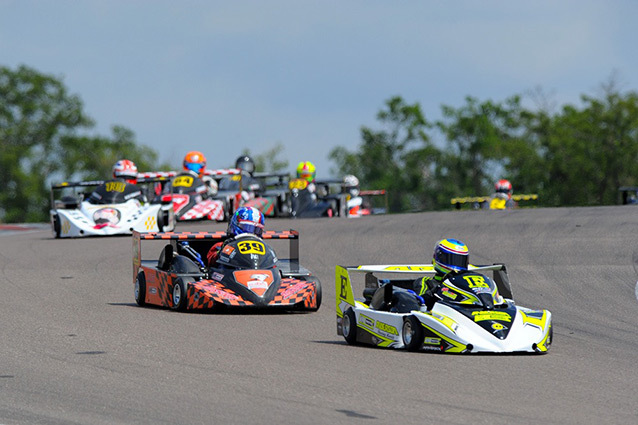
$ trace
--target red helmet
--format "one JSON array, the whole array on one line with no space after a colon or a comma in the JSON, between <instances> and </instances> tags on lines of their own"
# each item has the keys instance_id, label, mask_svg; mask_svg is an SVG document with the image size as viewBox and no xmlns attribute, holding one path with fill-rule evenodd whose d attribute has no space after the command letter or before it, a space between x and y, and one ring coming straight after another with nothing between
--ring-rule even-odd
<instances>
[{"instance_id":1,"label":"red helmet","mask_svg":"<svg viewBox=\"0 0 638 425\"><path fill-rule=\"evenodd\" d=\"M138 171L136 166L134 162L126 159L118 160L113 167L113 177L117 179L124 179L129 183L136 184L137 182Z\"/></svg>"},{"instance_id":2,"label":"red helmet","mask_svg":"<svg viewBox=\"0 0 638 425\"><path fill-rule=\"evenodd\" d=\"M509 181L505 179L502 179L495 183L495 192L498 193L502 193L508 195L508 197L511 197L513 190L512 185Z\"/></svg>"},{"instance_id":3,"label":"red helmet","mask_svg":"<svg viewBox=\"0 0 638 425\"><path fill-rule=\"evenodd\" d=\"M193 172L200 177L202 177L205 171L206 165L206 158L201 152L197 151L190 151L185 155L183 166L184 170Z\"/></svg>"}]
</instances>

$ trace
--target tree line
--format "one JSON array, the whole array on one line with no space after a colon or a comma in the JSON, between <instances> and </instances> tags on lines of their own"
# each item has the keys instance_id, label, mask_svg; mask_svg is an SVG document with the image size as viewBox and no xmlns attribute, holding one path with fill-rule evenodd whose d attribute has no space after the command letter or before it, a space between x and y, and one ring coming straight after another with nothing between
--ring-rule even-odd
<instances>
[{"instance_id":1,"label":"tree line","mask_svg":"<svg viewBox=\"0 0 638 425\"><path fill-rule=\"evenodd\" d=\"M580 106L566 105L556 112L542 107L531 109L524 107L519 94L498 102L467 97L461 107L441 106L442 118L436 121L427 120L418 103L409 104L400 96L390 97L377 114L378 128L361 127L361 142L355 151L338 146L329 153L339 175L355 174L364 188L388 190L391 212L449 209L451 197L489 195L496 179L507 178L512 182L516 193L537 193L540 206L574 206L615 204L618 199L618 186L638 184L634 165L638 156L638 93L620 91L611 79L597 97L582 95ZM134 131L116 124L108 136L90 134L96 123L84 113L82 99L68 91L61 79L26 66L16 68L0 67L0 222L48 221L50 183L64 180L103 179L111 175L111 167L120 158L132 159L141 170L170 168L169 164L159 164L157 151L136 142ZM279 143L274 149L255 157L259 167L279 169L288 163L278 158L284 147Z\"/></svg>"},{"instance_id":2,"label":"tree line","mask_svg":"<svg viewBox=\"0 0 638 425\"><path fill-rule=\"evenodd\" d=\"M599 97L581 95L581 106L567 105L552 113L549 107L525 108L520 95L514 95L500 102L467 97L461 107L441 106L442 118L433 122L426 119L418 103L409 104L401 96L391 97L377 115L379 129L361 127L361 145L353 152L341 146L333 149L329 156L337 165L338 173L357 175L367 188L384 188L389 192L390 211L430 210L451 209L451 198L463 196L486 196L492 194L495 181L505 177L513 183L515 194L532 193L539 195L537 206L593 206L619 203L619 186L638 186L638 95L635 91L621 92L615 79L602 84Z\"/></svg>"}]
</instances>

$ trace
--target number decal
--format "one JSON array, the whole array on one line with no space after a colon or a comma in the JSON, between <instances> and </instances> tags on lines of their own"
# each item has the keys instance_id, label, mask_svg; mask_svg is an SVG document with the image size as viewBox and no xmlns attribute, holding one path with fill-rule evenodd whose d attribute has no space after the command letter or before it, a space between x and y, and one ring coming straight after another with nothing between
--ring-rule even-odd
<instances>
[{"instance_id":1,"label":"number decal","mask_svg":"<svg viewBox=\"0 0 638 425\"><path fill-rule=\"evenodd\" d=\"M295 189L302 190L306 188L308 184L309 183L305 180L301 179L294 179L289 182L289 189Z\"/></svg>"},{"instance_id":2,"label":"number decal","mask_svg":"<svg viewBox=\"0 0 638 425\"><path fill-rule=\"evenodd\" d=\"M263 243L256 241L242 241L237 244L240 254L252 254L265 255L265 247Z\"/></svg>"},{"instance_id":3,"label":"number decal","mask_svg":"<svg viewBox=\"0 0 638 425\"><path fill-rule=\"evenodd\" d=\"M124 192L125 188L125 183L123 182L107 182L106 185L106 191L109 192Z\"/></svg>"},{"instance_id":4,"label":"number decal","mask_svg":"<svg viewBox=\"0 0 638 425\"><path fill-rule=\"evenodd\" d=\"M489 284L486 282L484 276L473 275L471 276L463 276L464 279L468 282L468 286L471 288L489 288Z\"/></svg>"},{"instance_id":5,"label":"number decal","mask_svg":"<svg viewBox=\"0 0 638 425\"><path fill-rule=\"evenodd\" d=\"M175 178L173 182L173 186L190 187L192 186L193 182L193 178L189 176L180 176Z\"/></svg>"}]
</instances>

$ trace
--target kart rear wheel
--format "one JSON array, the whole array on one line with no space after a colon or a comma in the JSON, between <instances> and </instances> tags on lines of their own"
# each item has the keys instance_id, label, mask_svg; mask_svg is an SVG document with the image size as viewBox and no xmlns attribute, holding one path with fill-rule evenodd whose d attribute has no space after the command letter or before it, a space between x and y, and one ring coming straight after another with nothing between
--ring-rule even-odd
<instances>
[{"instance_id":1,"label":"kart rear wheel","mask_svg":"<svg viewBox=\"0 0 638 425\"><path fill-rule=\"evenodd\" d=\"M60 238L61 228L60 219L58 214L57 213L52 216L52 223L53 233L55 238Z\"/></svg>"},{"instance_id":2,"label":"kart rear wheel","mask_svg":"<svg viewBox=\"0 0 638 425\"><path fill-rule=\"evenodd\" d=\"M356 316L352 308L348 308L343 316L342 321L342 331L344 338L348 344L355 345L357 342L357 325Z\"/></svg>"},{"instance_id":3,"label":"kart rear wheel","mask_svg":"<svg viewBox=\"0 0 638 425\"><path fill-rule=\"evenodd\" d=\"M145 304L146 287L145 282L145 278L144 273L140 271L137 276L134 286L134 291L135 299L136 303L140 306L144 306Z\"/></svg>"},{"instance_id":4,"label":"kart rear wheel","mask_svg":"<svg viewBox=\"0 0 638 425\"><path fill-rule=\"evenodd\" d=\"M180 278L176 279L173 287L172 296L172 309L179 311L183 311L186 309L187 301L187 286L185 282Z\"/></svg>"},{"instance_id":5,"label":"kart rear wheel","mask_svg":"<svg viewBox=\"0 0 638 425\"><path fill-rule=\"evenodd\" d=\"M402 332L402 337L405 348L409 351L418 351L422 347L424 340L424 334L423 327L418 319L415 316L411 315L405 318L404 320Z\"/></svg>"}]
</instances>

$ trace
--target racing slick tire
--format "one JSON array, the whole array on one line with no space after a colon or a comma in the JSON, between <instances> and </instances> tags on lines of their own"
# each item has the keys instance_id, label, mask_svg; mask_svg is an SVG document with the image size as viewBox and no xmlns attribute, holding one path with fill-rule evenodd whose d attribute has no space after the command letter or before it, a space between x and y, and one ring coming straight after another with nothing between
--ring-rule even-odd
<instances>
[{"instance_id":1,"label":"racing slick tire","mask_svg":"<svg viewBox=\"0 0 638 425\"><path fill-rule=\"evenodd\" d=\"M135 299L136 303L140 306L144 306L145 304L146 287L145 282L145 277L144 272L140 271L137 276L134 286L134 291Z\"/></svg>"},{"instance_id":2,"label":"racing slick tire","mask_svg":"<svg viewBox=\"0 0 638 425\"><path fill-rule=\"evenodd\" d=\"M55 238L60 238L61 228L60 219L58 214L57 213L52 216L52 223L53 233Z\"/></svg>"},{"instance_id":3,"label":"racing slick tire","mask_svg":"<svg viewBox=\"0 0 638 425\"><path fill-rule=\"evenodd\" d=\"M315 279L316 303L316 307L312 308L308 308L307 311L309 311L314 312L318 310L321 304L322 300L322 289L321 282L317 279Z\"/></svg>"},{"instance_id":4,"label":"racing slick tire","mask_svg":"<svg viewBox=\"0 0 638 425\"><path fill-rule=\"evenodd\" d=\"M348 308L344 314L342 320L342 331L344 338L348 344L353 345L357 344L357 328L356 315L352 308Z\"/></svg>"},{"instance_id":5,"label":"racing slick tire","mask_svg":"<svg viewBox=\"0 0 638 425\"><path fill-rule=\"evenodd\" d=\"M420 350L423 345L424 339L424 334L423 327L418 319L413 315L409 315L404 320L402 332L402 337L405 348L409 351L416 351Z\"/></svg>"},{"instance_id":6,"label":"racing slick tire","mask_svg":"<svg viewBox=\"0 0 638 425\"><path fill-rule=\"evenodd\" d=\"M172 302L171 309L178 311L185 311L187 304L187 283L181 278L177 278L175 281L172 292Z\"/></svg>"}]
</instances>

